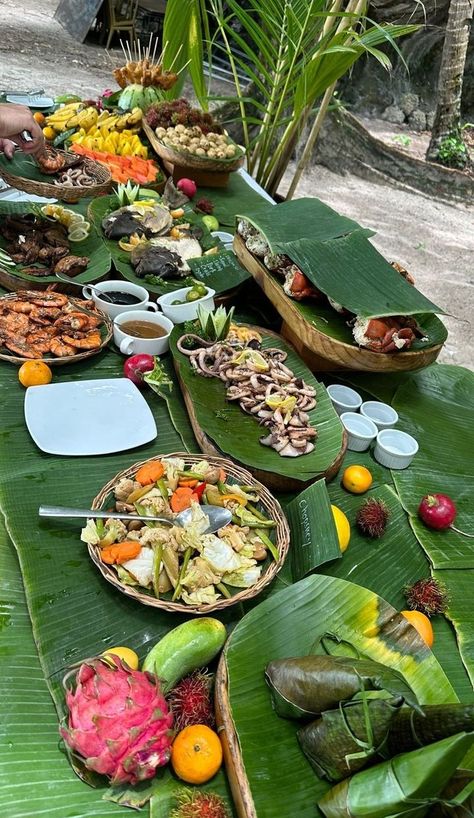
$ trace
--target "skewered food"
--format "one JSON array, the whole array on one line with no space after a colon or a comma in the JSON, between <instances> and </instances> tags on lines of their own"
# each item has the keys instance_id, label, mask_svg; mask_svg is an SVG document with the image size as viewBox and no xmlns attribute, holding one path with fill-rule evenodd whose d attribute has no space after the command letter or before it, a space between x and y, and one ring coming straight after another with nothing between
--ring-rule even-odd
<instances>
[{"instance_id":1,"label":"skewered food","mask_svg":"<svg viewBox=\"0 0 474 818\"><path fill-rule=\"evenodd\" d=\"M16 298L7 298L0 301L0 347L18 356L31 359L40 359L45 356L64 357L73 356L81 351L99 348L102 342L99 326L104 322L101 313L97 312L93 301L70 300L66 295L49 291L42 292L28 291L18 291Z\"/></svg>"}]
</instances>

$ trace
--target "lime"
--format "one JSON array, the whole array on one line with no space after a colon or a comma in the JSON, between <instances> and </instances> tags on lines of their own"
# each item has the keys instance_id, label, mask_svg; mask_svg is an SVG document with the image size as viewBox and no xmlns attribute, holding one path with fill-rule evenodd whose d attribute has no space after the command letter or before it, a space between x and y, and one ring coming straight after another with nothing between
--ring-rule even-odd
<instances>
[{"instance_id":1,"label":"lime","mask_svg":"<svg viewBox=\"0 0 474 818\"><path fill-rule=\"evenodd\" d=\"M257 350L249 349L245 349L232 359L232 363L235 363L239 365L243 363L249 362L254 366L257 371L262 372L268 371L269 365L263 356ZM284 401L279 397L277 399L277 405L270 407L273 408L280 408L280 404ZM296 397L292 406L293 409L296 402Z\"/></svg>"},{"instance_id":2,"label":"lime","mask_svg":"<svg viewBox=\"0 0 474 818\"><path fill-rule=\"evenodd\" d=\"M75 228L69 232L68 237L69 241L74 242L78 242L82 241L88 237L89 232L89 228L83 227L84 226L75 227Z\"/></svg>"},{"instance_id":3,"label":"lime","mask_svg":"<svg viewBox=\"0 0 474 818\"><path fill-rule=\"evenodd\" d=\"M199 300L202 296L200 292L196 288L192 288L186 295L186 302L193 302Z\"/></svg>"}]
</instances>

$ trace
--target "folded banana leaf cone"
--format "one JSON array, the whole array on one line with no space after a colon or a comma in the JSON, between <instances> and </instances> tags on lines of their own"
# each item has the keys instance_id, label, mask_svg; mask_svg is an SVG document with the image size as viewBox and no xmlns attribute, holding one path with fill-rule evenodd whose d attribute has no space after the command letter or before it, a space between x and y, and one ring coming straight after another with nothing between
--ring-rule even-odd
<instances>
[{"instance_id":1,"label":"folded banana leaf cone","mask_svg":"<svg viewBox=\"0 0 474 818\"><path fill-rule=\"evenodd\" d=\"M409 708L401 708L395 713L391 722L386 744L387 756L391 756L424 746L460 732L469 732L474 731L474 704L450 703L451 704L429 705L423 706L423 715Z\"/></svg>"},{"instance_id":2,"label":"folded banana leaf cone","mask_svg":"<svg viewBox=\"0 0 474 818\"><path fill-rule=\"evenodd\" d=\"M324 795L318 803L319 808L326 818L394 818L399 815L420 818L445 799L440 795L455 772L459 764L474 742L474 733L463 732L427 746L398 756L357 773L341 782ZM460 804L470 796L474 782L470 782L455 798Z\"/></svg>"},{"instance_id":3,"label":"folded banana leaf cone","mask_svg":"<svg viewBox=\"0 0 474 818\"><path fill-rule=\"evenodd\" d=\"M319 715L324 711L337 707L340 701L346 701L362 691L377 690L385 690L395 697L402 696L406 703L422 712L415 695L401 674L382 664L368 659L355 659L343 656L319 655L310 655L302 657L271 661L265 671L266 681L270 688L274 710L280 717L298 719Z\"/></svg>"},{"instance_id":4,"label":"folded banana leaf cone","mask_svg":"<svg viewBox=\"0 0 474 818\"><path fill-rule=\"evenodd\" d=\"M403 704L403 697L388 700L380 699L345 702L341 702L338 709L323 712L320 718L298 730L297 736L301 749L318 775L331 781L336 782L348 777L380 758L378 754L382 751L387 739L392 721L397 712ZM415 712L410 708L409 713Z\"/></svg>"}]
</instances>

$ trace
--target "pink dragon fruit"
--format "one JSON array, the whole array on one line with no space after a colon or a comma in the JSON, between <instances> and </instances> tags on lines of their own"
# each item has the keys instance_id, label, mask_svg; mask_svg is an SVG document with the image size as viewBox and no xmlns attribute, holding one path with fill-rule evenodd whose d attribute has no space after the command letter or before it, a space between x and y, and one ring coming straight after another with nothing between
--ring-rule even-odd
<instances>
[{"instance_id":1,"label":"pink dragon fruit","mask_svg":"<svg viewBox=\"0 0 474 818\"><path fill-rule=\"evenodd\" d=\"M154 776L157 768L167 763L170 759L173 717L161 692L158 681L152 674L132 670L115 656L110 656L106 659L95 658L83 663L77 672L75 690L66 688L66 703L69 710L68 726L61 727L60 732L70 750L81 756L87 768L110 778L111 784L136 783Z\"/></svg>"}]
</instances>

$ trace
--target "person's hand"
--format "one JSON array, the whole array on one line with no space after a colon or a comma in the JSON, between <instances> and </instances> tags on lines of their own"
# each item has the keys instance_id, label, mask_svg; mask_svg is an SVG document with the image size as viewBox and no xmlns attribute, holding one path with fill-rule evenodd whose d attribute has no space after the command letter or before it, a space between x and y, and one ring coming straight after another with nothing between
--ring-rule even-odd
<instances>
[{"instance_id":1,"label":"person's hand","mask_svg":"<svg viewBox=\"0 0 474 818\"><path fill-rule=\"evenodd\" d=\"M2 152L6 155L8 159L12 159L16 148L16 144L12 141L8 139L4 139L0 138L0 152Z\"/></svg>"},{"instance_id":2,"label":"person's hand","mask_svg":"<svg viewBox=\"0 0 474 818\"><path fill-rule=\"evenodd\" d=\"M14 155L8 142L13 142L21 148L25 153L29 154L38 155L44 151L44 137L41 129L35 120L29 108L25 106L9 104L0 104L0 140L2 143L2 148L5 149L5 141L7 141L7 149L4 153L10 158ZM25 141L21 135L26 129L31 135L31 141Z\"/></svg>"}]
</instances>

